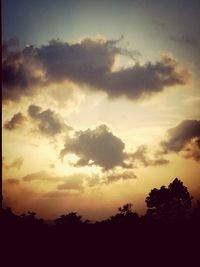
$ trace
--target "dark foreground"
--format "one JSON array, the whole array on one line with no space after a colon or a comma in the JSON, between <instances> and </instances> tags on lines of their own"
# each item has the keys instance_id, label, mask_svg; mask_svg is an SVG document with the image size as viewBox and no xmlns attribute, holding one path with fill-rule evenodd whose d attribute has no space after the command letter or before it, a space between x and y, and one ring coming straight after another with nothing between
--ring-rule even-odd
<instances>
[{"instance_id":1,"label":"dark foreground","mask_svg":"<svg viewBox=\"0 0 200 267\"><path fill-rule=\"evenodd\" d=\"M51 225L46 224L42 219L37 219L34 213L29 213L18 216L12 213L11 209L3 208L0 213L1 235L1 266L71 266L140 266L175 266L179 267L184 266L200 266L200 202L197 202L196 207L191 208L191 202L192 198L187 190L177 178L168 188L153 189L150 193L146 200L148 209L146 215L140 216L136 213L132 211L132 204L127 204L120 208L117 214L104 221L93 223L84 220L76 213L71 213L61 216Z\"/></svg>"}]
</instances>

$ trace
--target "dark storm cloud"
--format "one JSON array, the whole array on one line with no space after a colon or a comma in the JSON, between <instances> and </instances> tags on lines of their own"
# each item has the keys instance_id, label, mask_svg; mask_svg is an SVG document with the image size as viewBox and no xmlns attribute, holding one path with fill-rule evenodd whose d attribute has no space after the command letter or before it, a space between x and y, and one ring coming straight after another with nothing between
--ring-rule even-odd
<instances>
[{"instance_id":1,"label":"dark storm cloud","mask_svg":"<svg viewBox=\"0 0 200 267\"><path fill-rule=\"evenodd\" d=\"M14 130L22 125L26 119L21 112L14 114L12 118L8 121L6 121L4 125L4 129L11 131Z\"/></svg>"},{"instance_id":2,"label":"dark storm cloud","mask_svg":"<svg viewBox=\"0 0 200 267\"><path fill-rule=\"evenodd\" d=\"M28 109L28 113L31 118L36 122L39 132L40 132L45 135L49 136L53 136L57 134L61 133L65 130L72 130L72 128L66 125L60 116L56 113L50 109L44 110L42 112L42 108L40 106L34 105L30 105Z\"/></svg>"},{"instance_id":3,"label":"dark storm cloud","mask_svg":"<svg viewBox=\"0 0 200 267\"><path fill-rule=\"evenodd\" d=\"M168 130L167 133L167 139L161 142L161 146L163 149L163 154L165 153L174 152L178 153L180 152L184 152L183 156L187 157L192 158L196 160L200 160L200 121L196 120L185 120L175 127Z\"/></svg>"},{"instance_id":4,"label":"dark storm cloud","mask_svg":"<svg viewBox=\"0 0 200 267\"><path fill-rule=\"evenodd\" d=\"M96 165L101 167L106 170L114 168L116 166L120 166L127 167L124 161L126 158L126 153L124 152L125 146L121 139L112 134L106 125L101 125L93 130L89 129L85 131L76 132L73 138L67 140L64 147L60 154L62 158L66 154L71 153L76 154L79 158L75 165L77 166Z\"/></svg>"},{"instance_id":5,"label":"dark storm cloud","mask_svg":"<svg viewBox=\"0 0 200 267\"><path fill-rule=\"evenodd\" d=\"M91 90L99 90L105 92L110 98L114 98L124 96L130 99L137 99L144 96L148 96L161 91L166 87L176 85L184 85L187 81L188 75L187 71L180 69L179 65L176 60L168 56L163 56L160 61L154 62L147 62L141 65L136 59L140 52L133 50L134 51L119 47L120 40L97 40L86 38L79 43L70 44L59 40L52 40L49 43L38 48L31 46L25 48L22 52L10 53L6 54L3 63L3 75L4 99L17 100L22 96L34 91L32 88L36 85L41 85L69 80L81 86L87 85L87 88ZM135 65L115 71L112 71L113 66L117 55L124 55L135 60ZM38 69L41 70L42 74L37 72Z\"/></svg>"}]
</instances>

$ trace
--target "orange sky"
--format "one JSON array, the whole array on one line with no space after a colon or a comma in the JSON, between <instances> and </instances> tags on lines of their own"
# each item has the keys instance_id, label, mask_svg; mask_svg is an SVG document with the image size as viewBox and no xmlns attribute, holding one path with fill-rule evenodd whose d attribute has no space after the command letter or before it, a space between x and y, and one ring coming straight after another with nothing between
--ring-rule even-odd
<instances>
[{"instance_id":1,"label":"orange sky","mask_svg":"<svg viewBox=\"0 0 200 267\"><path fill-rule=\"evenodd\" d=\"M167 185L176 177L182 180L196 198L200 195L200 145L200 126L199 61L197 55L200 34L198 28L194 29L197 22L195 4L191 0L191 7L185 6L180 12L189 14L192 20L176 22L176 15L179 9L176 3L164 11L162 6L153 4L147 7L141 2L135 1L135 6L130 6L128 10L120 3L106 6L113 12L107 12L101 4L88 3L84 6L68 2L72 16L67 16L69 11L61 0L56 10L46 0L42 3L33 2L36 8L38 4L49 9L49 14L55 13L53 19L48 21L49 25L44 25L39 9L27 7L24 1L21 2L21 10L28 8L32 15L32 25L21 23L27 19L26 14L21 14L21 20L16 22L17 11L13 13L16 4L4 2L3 19L3 100L2 111L3 125L2 130L3 152L3 195L5 205L10 206L18 214L31 210L45 218L53 218L62 213L76 211L85 217L95 220L104 218L116 212L118 207L131 201L135 210L140 213L145 212L145 198L152 188ZM152 15L158 10L163 16L163 22L159 17L153 20ZM22 28L9 28L17 23ZM101 19L100 12L105 13L105 20ZM128 13L119 13L123 7ZM78 27L73 28L75 18ZM86 21L85 15L91 15ZM126 28L124 22L130 22ZM121 19L115 20L120 15ZM183 23L186 30L182 28Z\"/></svg>"}]
</instances>

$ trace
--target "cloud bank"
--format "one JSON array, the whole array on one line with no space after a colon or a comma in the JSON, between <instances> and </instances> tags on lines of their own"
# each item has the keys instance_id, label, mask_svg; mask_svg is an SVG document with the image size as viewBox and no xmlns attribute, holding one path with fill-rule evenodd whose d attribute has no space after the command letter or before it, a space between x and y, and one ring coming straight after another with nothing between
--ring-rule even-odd
<instances>
[{"instance_id":1,"label":"cloud bank","mask_svg":"<svg viewBox=\"0 0 200 267\"><path fill-rule=\"evenodd\" d=\"M125 97L129 99L134 100L154 94L163 91L165 87L170 87L176 85L183 85L187 83L189 75L187 71L180 67L177 61L172 57L165 55L157 62L147 62L142 64L136 59L139 54L136 50L131 51L118 46L120 40L109 40L85 38L79 43L72 44L58 40L52 40L46 45L40 47L28 46L21 51L12 50L12 43L5 45L2 67L3 67L3 100L17 101L23 96L31 95L37 92L35 88L54 83L59 83L65 81L70 81L78 85L83 89L87 87L88 90L105 92L109 98ZM112 71L117 55L124 55L132 59L135 64L126 68L122 68L117 71Z\"/></svg>"}]
</instances>

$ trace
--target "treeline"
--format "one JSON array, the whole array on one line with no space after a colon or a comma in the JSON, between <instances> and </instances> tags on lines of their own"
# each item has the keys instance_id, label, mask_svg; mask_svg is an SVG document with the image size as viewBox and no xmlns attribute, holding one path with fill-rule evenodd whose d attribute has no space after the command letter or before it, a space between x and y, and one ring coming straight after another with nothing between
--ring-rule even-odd
<instances>
[{"instance_id":1,"label":"treeline","mask_svg":"<svg viewBox=\"0 0 200 267\"><path fill-rule=\"evenodd\" d=\"M133 203L128 203L119 208L117 214L105 220L98 222L93 223L88 220L83 220L82 217L75 212L71 212L65 215L62 215L58 218L54 220L53 226L62 227L62 226L71 227L79 227L82 225L101 225L99 224L107 225L111 225L132 224L141 222L150 223L168 224L181 223L185 223L191 220L198 222L200 218L200 200L197 200L194 208L192 208L192 202L193 198L188 191L187 187L183 185L182 181L177 178L167 187L163 186L159 189L154 188L150 192L145 201L147 205L147 211L145 215L139 216L133 209ZM47 224L49 224L42 219L38 219L35 212L28 212L23 214L19 216L15 215L10 208L2 208L0 216L1 220L1 223L5 223L8 227L11 224L23 224L23 226L41 226Z\"/></svg>"},{"instance_id":2,"label":"treeline","mask_svg":"<svg viewBox=\"0 0 200 267\"><path fill-rule=\"evenodd\" d=\"M186 188L180 180L176 178L168 187L163 186L159 189L153 188L146 199L147 211L145 215L139 216L133 209L133 205L128 203L119 208L117 214L105 220L93 223L88 220L84 220L76 212L72 212L55 219L53 224L48 224L42 219L38 219L33 211L19 216L14 214L10 208L2 208L0 218L4 246L8 251L22 249L26 256L33 257L34 251L47 257L63 254L75 260L81 255L87 255L91 257L102 255L112 260L121 255L127 259L127 254L134 255L136 261L150 261L162 256L166 261L173 256L181 261L185 255L189 255L192 250L193 255L200 246L200 201L196 201L196 205L192 207L192 197ZM193 258L190 255L188 265L192 267L191 262ZM158 266L165 266L163 263ZM74 263L70 266L77 266ZM108 266L103 264L102 266Z\"/></svg>"}]
</instances>

